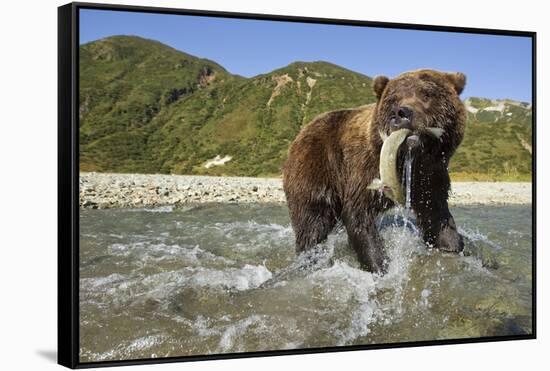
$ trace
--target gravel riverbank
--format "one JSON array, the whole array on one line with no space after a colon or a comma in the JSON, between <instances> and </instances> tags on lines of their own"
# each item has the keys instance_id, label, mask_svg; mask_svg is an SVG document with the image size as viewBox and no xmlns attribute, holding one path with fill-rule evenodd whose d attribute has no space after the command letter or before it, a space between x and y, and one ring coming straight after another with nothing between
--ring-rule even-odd
<instances>
[{"instance_id":1,"label":"gravel riverbank","mask_svg":"<svg viewBox=\"0 0 550 371\"><path fill-rule=\"evenodd\" d=\"M215 202L230 203L285 203L285 198L281 179L277 178L223 177L176 175L115 174L99 173L80 173L80 206L86 208L133 208L171 206L177 207L189 203L211 203ZM499 182L453 182L452 187L452 194L449 202L454 205L477 204L499 205L506 204L528 204L532 202L531 183Z\"/></svg>"}]
</instances>

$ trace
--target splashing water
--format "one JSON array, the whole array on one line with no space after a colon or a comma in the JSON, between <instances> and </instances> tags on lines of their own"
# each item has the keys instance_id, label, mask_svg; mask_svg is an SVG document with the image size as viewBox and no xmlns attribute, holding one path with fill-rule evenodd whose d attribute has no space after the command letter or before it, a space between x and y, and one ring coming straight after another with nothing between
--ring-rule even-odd
<instances>
[{"instance_id":1,"label":"splashing water","mask_svg":"<svg viewBox=\"0 0 550 371\"><path fill-rule=\"evenodd\" d=\"M405 176L406 198L406 202L405 206L407 210L411 210L411 194L412 172L412 162L413 160L411 152L411 148L409 148L407 154L407 156L405 160Z\"/></svg>"},{"instance_id":2,"label":"splashing water","mask_svg":"<svg viewBox=\"0 0 550 371\"><path fill-rule=\"evenodd\" d=\"M402 185L404 185L406 198L404 207L398 204L395 210L394 223L397 223L397 218L401 218L403 222L403 230L405 233L408 229L417 230L413 223L414 216L412 211L411 204L412 173L412 167L413 159L412 155L411 148L408 148L407 154L404 163L402 178Z\"/></svg>"},{"instance_id":3,"label":"splashing water","mask_svg":"<svg viewBox=\"0 0 550 371\"><path fill-rule=\"evenodd\" d=\"M336 231L317 249L295 256L294 239L285 205L205 205L154 213L143 210L81 210L80 269L80 357L83 362L92 361L318 347L516 334L531 332L531 207L461 207L452 210L458 225L470 233L471 244L485 244L501 263L497 270L486 269L475 254L465 257L426 249L405 206L388 214L379 221L389 260L388 273L380 276L361 270L354 252L349 248L344 228Z\"/></svg>"}]
</instances>

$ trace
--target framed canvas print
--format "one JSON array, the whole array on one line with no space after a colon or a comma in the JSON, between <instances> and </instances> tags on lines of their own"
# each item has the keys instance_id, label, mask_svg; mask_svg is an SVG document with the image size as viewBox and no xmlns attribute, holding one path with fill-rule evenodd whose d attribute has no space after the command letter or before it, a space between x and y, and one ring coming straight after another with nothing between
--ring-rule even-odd
<instances>
[{"instance_id":1,"label":"framed canvas print","mask_svg":"<svg viewBox=\"0 0 550 371\"><path fill-rule=\"evenodd\" d=\"M205 11L76 3L59 7L59 202L58 225L59 363L72 368L508 340L536 338L535 280L535 153L536 147L535 32L530 32Z\"/></svg>"}]
</instances>

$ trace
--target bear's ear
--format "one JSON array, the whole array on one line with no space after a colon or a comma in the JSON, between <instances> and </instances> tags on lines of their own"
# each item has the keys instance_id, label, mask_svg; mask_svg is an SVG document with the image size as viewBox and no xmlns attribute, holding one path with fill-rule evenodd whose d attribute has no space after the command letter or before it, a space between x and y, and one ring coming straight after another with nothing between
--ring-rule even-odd
<instances>
[{"instance_id":1,"label":"bear's ear","mask_svg":"<svg viewBox=\"0 0 550 371\"><path fill-rule=\"evenodd\" d=\"M446 76L449 81L450 81L459 96L462 92L465 86L466 81L466 77L463 73L457 72L455 73L447 73Z\"/></svg>"},{"instance_id":2,"label":"bear's ear","mask_svg":"<svg viewBox=\"0 0 550 371\"><path fill-rule=\"evenodd\" d=\"M386 86L389 81L389 78L385 76L377 76L374 80L373 85L373 89L378 100L381 96Z\"/></svg>"}]
</instances>

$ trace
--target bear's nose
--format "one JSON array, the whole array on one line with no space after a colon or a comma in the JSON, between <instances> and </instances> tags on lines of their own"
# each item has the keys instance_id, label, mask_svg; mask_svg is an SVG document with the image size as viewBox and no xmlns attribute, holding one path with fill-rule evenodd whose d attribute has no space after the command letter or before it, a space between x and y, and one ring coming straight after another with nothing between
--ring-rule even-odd
<instances>
[{"instance_id":1,"label":"bear's nose","mask_svg":"<svg viewBox=\"0 0 550 371\"><path fill-rule=\"evenodd\" d=\"M410 107L404 106L400 106L397 111L397 116L402 119L406 119L411 120L413 115L413 111Z\"/></svg>"},{"instance_id":2,"label":"bear's nose","mask_svg":"<svg viewBox=\"0 0 550 371\"><path fill-rule=\"evenodd\" d=\"M392 131L401 129L406 128L410 130L413 130L412 123L413 115L413 111L410 107L404 106L398 106L393 112L393 116L390 121L390 126Z\"/></svg>"}]
</instances>

